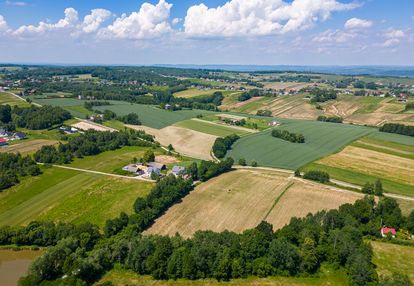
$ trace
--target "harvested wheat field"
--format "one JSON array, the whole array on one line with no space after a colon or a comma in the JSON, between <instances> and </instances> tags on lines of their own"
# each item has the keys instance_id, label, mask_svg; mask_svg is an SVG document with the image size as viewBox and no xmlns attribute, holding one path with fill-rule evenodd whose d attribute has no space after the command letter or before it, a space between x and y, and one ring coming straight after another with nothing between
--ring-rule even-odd
<instances>
[{"instance_id":1,"label":"harvested wheat field","mask_svg":"<svg viewBox=\"0 0 414 286\"><path fill-rule=\"evenodd\" d=\"M259 109L266 109L272 111L272 115L276 117L288 118L303 119L308 120L315 119L322 114L321 111L317 110L314 106L309 103L309 100L303 98L303 95L291 95L287 96L280 97L264 105Z\"/></svg>"},{"instance_id":2,"label":"harvested wheat field","mask_svg":"<svg viewBox=\"0 0 414 286\"><path fill-rule=\"evenodd\" d=\"M347 146L344 150L339 153L332 155L317 161L318 164L345 169L359 173L363 173L381 178L383 178L402 183L414 185L414 178L413 174L414 166L414 160L379 152L357 147Z\"/></svg>"},{"instance_id":3,"label":"harvested wheat field","mask_svg":"<svg viewBox=\"0 0 414 286\"><path fill-rule=\"evenodd\" d=\"M52 145L54 145L58 143L58 141L50 140L44 140L38 139L40 140L25 141L25 142L7 146L2 148L0 148L0 153L7 153L5 152L16 153L25 154L34 152L38 150L43 146Z\"/></svg>"},{"instance_id":4,"label":"harvested wheat field","mask_svg":"<svg viewBox=\"0 0 414 286\"><path fill-rule=\"evenodd\" d=\"M169 126L162 129L156 129L144 126L126 125L128 127L137 130L143 130L147 133L153 135L158 142L165 146L171 144L177 152L187 156L199 159L205 159L207 160L212 159L210 153L215 140L217 137L215 136L188 129L175 126Z\"/></svg>"},{"instance_id":5,"label":"harvested wheat field","mask_svg":"<svg viewBox=\"0 0 414 286\"><path fill-rule=\"evenodd\" d=\"M165 155L157 155L155 158L155 162L165 164L165 165L170 164L176 163L180 162L180 160L173 156Z\"/></svg>"},{"instance_id":6,"label":"harvested wheat field","mask_svg":"<svg viewBox=\"0 0 414 286\"><path fill-rule=\"evenodd\" d=\"M335 209L346 203L354 203L357 199L361 199L363 195L358 193L332 188L319 184L302 180L295 179L293 184L283 195L269 214L266 219L269 223L273 224L274 229L278 229L289 223L292 217L304 217L310 213L315 213L322 210L326 210Z\"/></svg>"},{"instance_id":7,"label":"harvested wheat field","mask_svg":"<svg viewBox=\"0 0 414 286\"><path fill-rule=\"evenodd\" d=\"M86 131L88 130L105 131L115 132L116 130L112 128L108 127L98 124L88 121L83 121L70 125L78 129Z\"/></svg>"},{"instance_id":8,"label":"harvested wheat field","mask_svg":"<svg viewBox=\"0 0 414 286\"><path fill-rule=\"evenodd\" d=\"M260 171L238 170L224 174L198 186L193 192L185 197L181 203L175 205L167 211L167 213L157 220L153 226L145 233L150 234L154 234L173 235L177 232L186 237L191 236L196 230L208 230L219 231L228 230L238 232L255 227L264 217L271 208L274 202L287 186L289 184L288 175L270 171L266 172Z\"/></svg>"},{"instance_id":9,"label":"harvested wheat field","mask_svg":"<svg viewBox=\"0 0 414 286\"><path fill-rule=\"evenodd\" d=\"M251 170L237 170L220 176L198 186L194 191L184 198L182 202L173 206L160 218L155 223L145 234L152 234L173 235L178 232L184 237L188 237L198 230L212 230L218 232L225 230L240 232L254 227L264 219L273 224L275 229L279 228L288 223L293 216L305 216L310 212L315 212L326 209L336 208L345 203L352 202L363 196L352 192L336 190L326 186L295 179L288 174L273 171Z\"/></svg>"}]
</instances>

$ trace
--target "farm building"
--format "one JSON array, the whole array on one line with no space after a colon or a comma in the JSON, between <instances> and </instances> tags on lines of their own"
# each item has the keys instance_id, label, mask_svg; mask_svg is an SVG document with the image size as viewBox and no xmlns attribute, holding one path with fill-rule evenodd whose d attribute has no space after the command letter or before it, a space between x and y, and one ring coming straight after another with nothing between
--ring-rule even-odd
<instances>
[{"instance_id":1,"label":"farm building","mask_svg":"<svg viewBox=\"0 0 414 286\"><path fill-rule=\"evenodd\" d=\"M166 168L166 165L161 163L153 162L151 162L147 164L148 167L152 167L156 169L163 170L167 169Z\"/></svg>"},{"instance_id":2,"label":"farm building","mask_svg":"<svg viewBox=\"0 0 414 286\"><path fill-rule=\"evenodd\" d=\"M14 134L14 137L18 140L24 140L26 137L26 133L22 132L18 132Z\"/></svg>"},{"instance_id":3,"label":"farm building","mask_svg":"<svg viewBox=\"0 0 414 286\"><path fill-rule=\"evenodd\" d=\"M160 176L161 172L163 166L165 169L165 165L157 163L152 162L152 166L150 165L151 163L147 164L147 167L146 165L138 164L130 164L121 168L125 171L141 176L145 176L150 177L154 173Z\"/></svg>"},{"instance_id":4,"label":"farm building","mask_svg":"<svg viewBox=\"0 0 414 286\"><path fill-rule=\"evenodd\" d=\"M177 177L179 176L183 176L185 173L185 167L181 166L173 166L172 171L171 170L172 174L173 174Z\"/></svg>"},{"instance_id":5,"label":"farm building","mask_svg":"<svg viewBox=\"0 0 414 286\"><path fill-rule=\"evenodd\" d=\"M381 233L382 237L386 237L390 235L391 235L392 238L395 238L396 232L397 231L393 228L390 228L384 227L382 228L381 229Z\"/></svg>"},{"instance_id":6,"label":"farm building","mask_svg":"<svg viewBox=\"0 0 414 286\"><path fill-rule=\"evenodd\" d=\"M7 136L7 132L4 128L0 128L0 136Z\"/></svg>"},{"instance_id":7,"label":"farm building","mask_svg":"<svg viewBox=\"0 0 414 286\"><path fill-rule=\"evenodd\" d=\"M4 146L9 144L8 143L6 139L0 138L0 146Z\"/></svg>"}]
</instances>

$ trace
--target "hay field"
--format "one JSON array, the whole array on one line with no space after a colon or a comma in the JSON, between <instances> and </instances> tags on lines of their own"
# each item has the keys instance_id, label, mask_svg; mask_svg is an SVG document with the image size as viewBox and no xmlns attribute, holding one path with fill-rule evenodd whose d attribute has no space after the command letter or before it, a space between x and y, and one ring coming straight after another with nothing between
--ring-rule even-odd
<instances>
[{"instance_id":1,"label":"hay field","mask_svg":"<svg viewBox=\"0 0 414 286\"><path fill-rule=\"evenodd\" d=\"M245 170L238 170L220 176L200 185L189 195L185 197L181 203L175 205L167 211L165 215L158 219L154 225L145 233L150 234L164 234L173 235L177 232L186 237L191 236L196 230L211 230L218 231L229 230L237 232L241 232L246 229L255 227L264 217L276 199L283 191L289 182L288 175L271 172L265 172Z\"/></svg>"},{"instance_id":2,"label":"hay field","mask_svg":"<svg viewBox=\"0 0 414 286\"><path fill-rule=\"evenodd\" d=\"M356 193L345 191L341 192L332 190L330 187L293 178L288 174L273 171L253 170L237 170L222 175L198 186L194 191L184 198L182 202L173 206L161 217L155 223L145 234L153 234L173 235L177 232L186 237L191 236L196 230L208 230L219 231L228 230L238 232L254 227L264 219L273 224L276 230L288 223L293 216L305 216L310 212L315 212L325 209L336 208L345 203L352 202L363 196Z\"/></svg>"},{"instance_id":3,"label":"hay field","mask_svg":"<svg viewBox=\"0 0 414 286\"><path fill-rule=\"evenodd\" d=\"M171 144L177 152L194 158L208 160L212 159L210 153L215 140L216 140L217 136L211 135L196 131L180 127L174 126L169 126L162 129L156 129L145 126L125 125L128 127L137 130L143 130L147 133L155 136L156 141L160 142L164 146Z\"/></svg>"},{"instance_id":4,"label":"hay field","mask_svg":"<svg viewBox=\"0 0 414 286\"><path fill-rule=\"evenodd\" d=\"M77 123L71 125L71 126L81 130L87 131L87 130L106 131L114 132L118 130L98 124L88 121L82 121Z\"/></svg>"},{"instance_id":5,"label":"hay field","mask_svg":"<svg viewBox=\"0 0 414 286\"><path fill-rule=\"evenodd\" d=\"M414 178L413 174L414 166L414 160L366 149L352 146L347 146L344 150L339 153L330 156L317 161L317 163L331 167L345 169L356 172L387 179L398 182L412 185L414 191Z\"/></svg>"},{"instance_id":6,"label":"hay field","mask_svg":"<svg viewBox=\"0 0 414 286\"><path fill-rule=\"evenodd\" d=\"M410 246L406 246L374 241L370 241L372 246L374 255L373 262L377 267L377 273L380 275L391 275L392 272L404 273L408 275L412 283L414 283L414 247Z\"/></svg>"},{"instance_id":7,"label":"hay field","mask_svg":"<svg viewBox=\"0 0 414 286\"><path fill-rule=\"evenodd\" d=\"M289 223L292 217L304 217L310 213L315 213L322 210L327 210L339 208L342 204L349 203L353 203L358 199L363 198L363 195L358 193L347 191L340 192L332 190L328 187L308 181L300 180L295 180L294 185L288 189L284 195L280 199L273 210L269 214L266 220L273 225L275 229L278 229Z\"/></svg>"},{"instance_id":8,"label":"hay field","mask_svg":"<svg viewBox=\"0 0 414 286\"><path fill-rule=\"evenodd\" d=\"M291 90L300 90L303 88L314 85L314 83L308 83L288 82L263 82L264 86L264 88L269 89L273 89L278 90L282 89Z\"/></svg>"},{"instance_id":9,"label":"hay field","mask_svg":"<svg viewBox=\"0 0 414 286\"><path fill-rule=\"evenodd\" d=\"M285 130L296 133L302 133L305 138L305 143L301 144L288 142L271 136L272 129L243 137L233 144L232 148L227 155L233 158L237 161L241 158L246 159L248 163L255 161L261 166L282 168L294 170L320 158L336 152L346 145L359 138L376 131L375 129L365 127L340 124L310 121L279 119L282 124L278 129Z\"/></svg>"},{"instance_id":10,"label":"hay field","mask_svg":"<svg viewBox=\"0 0 414 286\"><path fill-rule=\"evenodd\" d=\"M14 96L11 94L7 92L0 92L0 105L5 105L7 104L11 106L28 107L31 105L27 102L18 98L19 97Z\"/></svg>"},{"instance_id":11,"label":"hay field","mask_svg":"<svg viewBox=\"0 0 414 286\"><path fill-rule=\"evenodd\" d=\"M26 154L34 152L38 150L43 146L54 145L58 143L58 141L50 140L44 140L40 139L38 140L24 141L21 143L16 144L7 146L2 148L0 148L0 153L4 153L8 152L11 153L15 153Z\"/></svg>"}]
</instances>

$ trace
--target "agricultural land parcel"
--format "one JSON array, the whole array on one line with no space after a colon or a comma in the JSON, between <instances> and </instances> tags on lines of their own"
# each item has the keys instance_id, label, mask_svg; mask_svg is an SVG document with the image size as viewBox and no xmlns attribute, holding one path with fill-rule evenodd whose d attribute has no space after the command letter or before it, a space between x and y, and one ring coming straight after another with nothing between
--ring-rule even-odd
<instances>
[{"instance_id":1,"label":"agricultural land parcel","mask_svg":"<svg viewBox=\"0 0 414 286\"><path fill-rule=\"evenodd\" d=\"M73 222L77 223L86 222L92 222L103 226L106 219L118 216L121 211L131 213L133 202L137 197L146 195L153 184L133 179L124 179L52 167L53 168L43 168L43 172L40 176L23 178L20 184L0 194L0 225L13 225L26 224L35 219L40 219ZM84 169L106 172L115 172L134 158L139 158L149 148L137 147L126 147L117 150L105 152L95 156L76 159L68 166Z\"/></svg>"},{"instance_id":2,"label":"agricultural land parcel","mask_svg":"<svg viewBox=\"0 0 414 286\"><path fill-rule=\"evenodd\" d=\"M30 104L23 100L22 100L15 96L7 92L0 92L0 105L3 105L7 104L11 106L28 107Z\"/></svg>"},{"instance_id":3,"label":"agricultural land parcel","mask_svg":"<svg viewBox=\"0 0 414 286\"><path fill-rule=\"evenodd\" d=\"M195 119L190 119L192 120L187 120L178 122L174 125L176 126L189 129L200 132L209 134L220 137L224 137L232 134L236 134L241 136L255 132L246 128L242 128L229 126L212 122Z\"/></svg>"},{"instance_id":4,"label":"agricultural land parcel","mask_svg":"<svg viewBox=\"0 0 414 286\"><path fill-rule=\"evenodd\" d=\"M304 170L317 169L327 171L333 178L355 184L362 185L368 182L373 182L379 178L382 180L384 189L387 192L410 196L414 196L414 179L413 175L414 165L414 139L411 139L411 145L405 145L389 141L384 141L376 138L366 137L355 142L337 154L332 155L310 164L304 168ZM393 136L389 135L381 138L393 138ZM396 139L401 137L394 136ZM401 136L409 138L408 136Z\"/></svg>"},{"instance_id":5,"label":"agricultural land parcel","mask_svg":"<svg viewBox=\"0 0 414 286\"><path fill-rule=\"evenodd\" d=\"M146 233L151 234L173 235L177 232L186 237L190 236L198 230L208 230L219 231L228 230L238 232L254 227L264 219L273 224L275 229L279 228L288 223L293 216L300 217L306 216L310 212L316 212L320 210L336 208L345 203L353 202L363 195L346 191L341 192L332 190L329 187L292 178L288 174L271 171L247 170L238 170L224 174L196 187L196 189L183 199L182 203L175 205L167 211L165 215L158 219L155 223Z\"/></svg>"},{"instance_id":6,"label":"agricultural land parcel","mask_svg":"<svg viewBox=\"0 0 414 286\"><path fill-rule=\"evenodd\" d=\"M255 160L261 166L274 167L295 170L313 161L330 154L336 152L346 145L363 136L376 132L373 128L340 124L310 121L279 119L283 123L278 129L286 130L296 133L301 133L304 135L306 142L302 144L285 141L271 136L271 129L258 133L246 136L238 140L233 146L228 155L237 161L241 158L247 159L248 164Z\"/></svg>"}]
</instances>

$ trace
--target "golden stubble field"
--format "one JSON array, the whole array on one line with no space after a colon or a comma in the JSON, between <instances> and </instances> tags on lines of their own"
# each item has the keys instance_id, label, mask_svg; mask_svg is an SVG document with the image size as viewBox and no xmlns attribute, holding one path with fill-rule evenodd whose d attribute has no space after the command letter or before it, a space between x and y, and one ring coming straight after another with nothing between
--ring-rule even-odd
<instances>
[{"instance_id":1,"label":"golden stubble field","mask_svg":"<svg viewBox=\"0 0 414 286\"><path fill-rule=\"evenodd\" d=\"M348 146L340 152L317 161L317 163L328 166L340 168L376 176L380 178L386 178L393 181L409 184L414 186L414 178L413 174L414 166L414 160L362 148L352 146Z\"/></svg>"},{"instance_id":2,"label":"golden stubble field","mask_svg":"<svg viewBox=\"0 0 414 286\"><path fill-rule=\"evenodd\" d=\"M253 170L237 170L222 175L200 185L192 192L184 198L182 202L173 206L144 233L149 234L175 235L178 231L183 237L188 237L198 230L212 230L217 232L227 230L238 232L254 227L265 219L277 229L289 223L290 219L295 216L302 217L309 213L327 209L337 208L342 204L354 201L363 196L347 191L334 190L326 186L293 178L291 175L273 171Z\"/></svg>"},{"instance_id":3,"label":"golden stubble field","mask_svg":"<svg viewBox=\"0 0 414 286\"><path fill-rule=\"evenodd\" d=\"M217 137L213 135L211 135L196 131L184 128L175 126L169 126L162 129L156 129L144 126L126 125L128 127L137 130L143 130L147 133L153 135L158 142L165 146L171 144L175 150L181 154L189 156L195 158L208 160L212 159L210 154L213 144Z\"/></svg>"}]
</instances>

